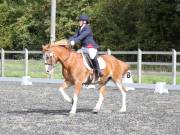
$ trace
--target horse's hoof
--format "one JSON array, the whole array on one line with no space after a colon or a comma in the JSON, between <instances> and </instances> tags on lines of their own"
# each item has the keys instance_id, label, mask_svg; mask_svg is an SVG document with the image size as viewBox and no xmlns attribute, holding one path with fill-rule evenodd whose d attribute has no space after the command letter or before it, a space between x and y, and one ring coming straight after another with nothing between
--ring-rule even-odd
<instances>
[{"instance_id":1,"label":"horse's hoof","mask_svg":"<svg viewBox=\"0 0 180 135\"><path fill-rule=\"evenodd\" d=\"M95 114L96 114L100 111L96 109L95 109L94 108L92 112Z\"/></svg>"},{"instance_id":2,"label":"horse's hoof","mask_svg":"<svg viewBox=\"0 0 180 135\"><path fill-rule=\"evenodd\" d=\"M71 117L75 116L75 113L69 113L69 117Z\"/></svg>"},{"instance_id":3,"label":"horse's hoof","mask_svg":"<svg viewBox=\"0 0 180 135\"><path fill-rule=\"evenodd\" d=\"M119 112L121 113L126 112L126 109L120 109Z\"/></svg>"}]
</instances>

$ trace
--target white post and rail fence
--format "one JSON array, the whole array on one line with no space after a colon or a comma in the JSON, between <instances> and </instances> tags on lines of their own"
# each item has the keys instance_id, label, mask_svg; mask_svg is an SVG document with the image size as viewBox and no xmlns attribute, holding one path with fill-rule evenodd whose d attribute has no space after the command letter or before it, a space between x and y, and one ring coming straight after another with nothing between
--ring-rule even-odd
<instances>
[{"instance_id":1,"label":"white post and rail fence","mask_svg":"<svg viewBox=\"0 0 180 135\"><path fill-rule=\"evenodd\" d=\"M176 52L176 50L172 49L173 50L169 52L157 51L143 51L140 49L136 50L138 51L112 51L111 54L114 55L136 55L137 59L137 61L133 62L126 62L131 65L136 65L137 69L136 71L132 71L134 72L132 73L136 73L137 79L137 83L133 84L133 86L139 88L143 88L144 84L142 84L142 67L143 65L166 66L170 66L171 68L171 72L167 75L172 79L171 84L168 85L168 87L174 89L172 88L179 89L180 91L180 85L177 85L176 78L177 78L177 74L180 75L177 72L177 66L180 66L180 63L177 62L177 57L180 56L180 52ZM0 81L4 81L2 80L6 77L5 74L6 66L5 68L6 58L6 54L21 54L25 56L23 56L24 64L24 76L28 76L29 68L28 63L29 65L29 55L32 55L37 54L42 55L42 52L40 51L29 51L26 49L22 51L7 51L3 49L1 49L0 54L1 52L1 57L0 62L1 60L0 71ZM169 62L144 62L143 60L143 56L146 55L166 55L171 57L173 61ZM148 88L154 87L154 84L150 85L150 84L147 84L146 87ZM108 52L106 52L99 52L99 54L104 54ZM53 82L58 82L57 80ZM4 79L7 80L7 79L8 78ZM47 81L48 80L44 81L47 82ZM44 70L43 68L42 70ZM9 70L8 72L10 72ZM134 75L136 74L132 74ZM53 80L52 78L51 80ZM149 85L149 87L147 86ZM37 78L36 79L37 81ZM50 79L49 80L50 82Z\"/></svg>"}]
</instances>

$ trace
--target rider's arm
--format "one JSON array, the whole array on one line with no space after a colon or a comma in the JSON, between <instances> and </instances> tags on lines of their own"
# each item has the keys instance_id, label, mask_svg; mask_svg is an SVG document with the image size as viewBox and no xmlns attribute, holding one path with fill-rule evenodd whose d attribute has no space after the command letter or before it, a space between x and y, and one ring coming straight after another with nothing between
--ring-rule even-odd
<instances>
[{"instance_id":1,"label":"rider's arm","mask_svg":"<svg viewBox=\"0 0 180 135\"><path fill-rule=\"evenodd\" d=\"M81 34L80 34L75 38L74 39L75 43L79 42L89 35L91 33L91 29L87 28L84 28L86 29L82 31Z\"/></svg>"}]
</instances>

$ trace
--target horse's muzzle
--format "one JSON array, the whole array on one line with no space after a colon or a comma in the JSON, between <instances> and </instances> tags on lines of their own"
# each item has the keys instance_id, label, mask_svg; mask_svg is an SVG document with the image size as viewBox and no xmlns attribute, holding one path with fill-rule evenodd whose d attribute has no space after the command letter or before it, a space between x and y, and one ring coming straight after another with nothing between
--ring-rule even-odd
<instances>
[{"instance_id":1,"label":"horse's muzzle","mask_svg":"<svg viewBox=\"0 0 180 135\"><path fill-rule=\"evenodd\" d=\"M54 66L52 65L47 65L49 64L45 65L45 69L46 73L51 74L54 70Z\"/></svg>"}]
</instances>

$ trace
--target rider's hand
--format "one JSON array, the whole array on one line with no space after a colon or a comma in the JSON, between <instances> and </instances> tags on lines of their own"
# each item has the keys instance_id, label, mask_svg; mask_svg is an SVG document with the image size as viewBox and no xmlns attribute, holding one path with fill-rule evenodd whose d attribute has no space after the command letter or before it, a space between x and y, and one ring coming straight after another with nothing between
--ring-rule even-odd
<instances>
[{"instance_id":1,"label":"rider's hand","mask_svg":"<svg viewBox=\"0 0 180 135\"><path fill-rule=\"evenodd\" d=\"M73 41L70 41L71 46L74 46L75 45L75 41L71 40Z\"/></svg>"}]
</instances>

